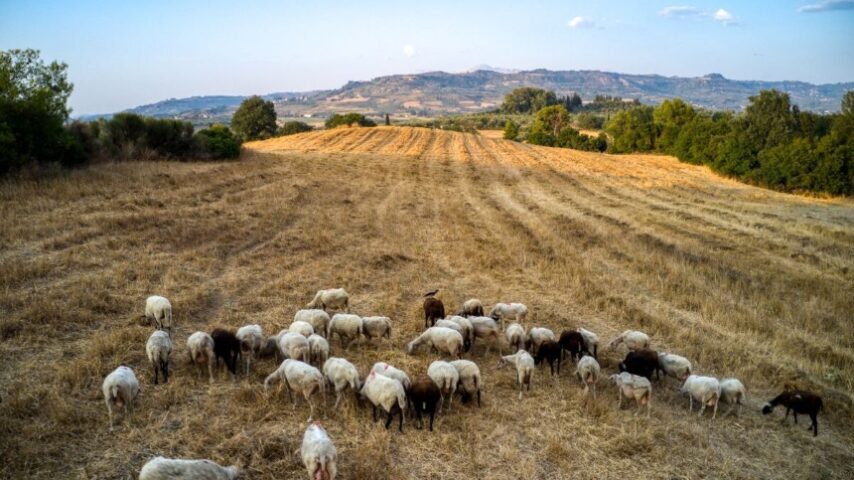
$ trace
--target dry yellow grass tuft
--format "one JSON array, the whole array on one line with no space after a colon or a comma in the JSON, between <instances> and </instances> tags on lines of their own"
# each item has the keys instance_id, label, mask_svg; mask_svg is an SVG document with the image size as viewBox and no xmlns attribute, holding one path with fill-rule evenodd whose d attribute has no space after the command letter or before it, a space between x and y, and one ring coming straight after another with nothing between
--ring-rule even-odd
<instances>
[{"instance_id":1,"label":"dry yellow grass tuft","mask_svg":"<svg viewBox=\"0 0 854 480\"><path fill-rule=\"evenodd\" d=\"M604 343L621 330L632 327L650 333L655 347L692 358L698 373L739 377L748 387L749 404L739 418L696 419L670 379L654 385L652 419L634 418L632 409L616 410L616 390L602 382L599 399L585 406L570 364L558 379L548 378L548 367L537 369L531 394L517 402L512 369L496 370L497 357L478 348L469 356L481 366L485 382L483 407L455 405L452 414L439 416L434 434L405 425L405 434L385 430L349 397L339 412L321 408L321 417L339 449L341 478L854 478L852 399L854 392L854 206L849 200L817 200L776 193L733 182L664 156L613 156L543 148L458 133L409 128L381 127L314 132L250 144L241 161L216 163L126 163L95 166L47 180L0 184L0 397L0 478L132 478L151 455L212 459L222 463L247 463L250 479L301 479L306 475L296 454L308 414L304 403L293 410L283 392L264 395L261 380L276 367L271 359L256 364L250 379L231 383L222 371L211 387L186 363L185 340L194 331L259 322L269 334L283 327L320 287L346 287L355 313L390 315L395 323L394 337L343 353L366 373L374 361L389 361L413 375L425 371L432 355L405 356L402 346L421 330L420 294L435 287L451 312L466 298L525 302L531 309L529 324L561 329L582 325L599 333ZM138 323L146 295L159 293L171 299L177 323L170 384L153 387L143 348L151 329ZM819 391L826 398L817 439L800 426L780 426L781 411L763 418L758 406L788 382ZM134 367L143 385L135 415L111 435L100 390L102 378L122 361ZM602 351L604 371L612 372L621 355Z\"/></svg>"}]
</instances>

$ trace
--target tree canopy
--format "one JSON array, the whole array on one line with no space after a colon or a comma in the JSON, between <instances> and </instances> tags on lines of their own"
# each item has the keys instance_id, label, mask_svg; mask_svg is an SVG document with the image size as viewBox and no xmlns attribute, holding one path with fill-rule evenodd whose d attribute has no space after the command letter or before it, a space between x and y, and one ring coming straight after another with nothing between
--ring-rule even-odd
<instances>
[{"instance_id":1,"label":"tree canopy","mask_svg":"<svg viewBox=\"0 0 854 480\"><path fill-rule=\"evenodd\" d=\"M276 113L272 101L267 101L256 95L244 100L234 114L231 121L231 126L236 134L246 141L270 138L275 135L277 130L276 119Z\"/></svg>"}]
</instances>

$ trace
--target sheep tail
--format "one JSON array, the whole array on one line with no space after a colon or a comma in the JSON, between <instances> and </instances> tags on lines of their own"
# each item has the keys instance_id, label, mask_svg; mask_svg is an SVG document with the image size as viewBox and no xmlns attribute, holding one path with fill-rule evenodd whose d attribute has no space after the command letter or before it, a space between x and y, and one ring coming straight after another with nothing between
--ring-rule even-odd
<instances>
[{"instance_id":1,"label":"sheep tail","mask_svg":"<svg viewBox=\"0 0 854 480\"><path fill-rule=\"evenodd\" d=\"M111 401L112 400L114 400L118 398L119 394L119 386L114 384L110 388Z\"/></svg>"}]
</instances>

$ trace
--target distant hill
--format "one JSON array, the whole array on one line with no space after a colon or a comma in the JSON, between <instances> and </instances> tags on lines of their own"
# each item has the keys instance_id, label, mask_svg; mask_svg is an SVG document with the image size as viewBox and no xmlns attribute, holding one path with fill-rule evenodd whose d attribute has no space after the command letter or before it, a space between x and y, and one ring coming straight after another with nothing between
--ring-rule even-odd
<instances>
[{"instance_id":1,"label":"distant hill","mask_svg":"<svg viewBox=\"0 0 854 480\"><path fill-rule=\"evenodd\" d=\"M497 108L506 93L516 87L529 86L550 89L562 94L577 92L585 101L597 95L608 95L639 99L642 103L655 104L667 98L680 97L697 106L715 110L740 110L747 104L749 96L754 95L760 90L774 88L787 92L801 109L823 112L839 111L842 96L846 91L854 89L854 82L818 85L795 81L745 81L728 79L719 74L711 74L700 77L667 77L659 75L637 75L595 71L552 71L548 70L516 71L487 67L473 71L460 73L433 72L386 76L367 81L352 81L337 89L306 92L287 92L264 95L275 103L279 117L326 116L337 112L352 111L379 115L385 113L400 116L428 116L481 111ZM181 99L171 99L134 108L128 111L158 117L181 118L197 123L226 122L245 96L200 96Z\"/></svg>"}]
</instances>

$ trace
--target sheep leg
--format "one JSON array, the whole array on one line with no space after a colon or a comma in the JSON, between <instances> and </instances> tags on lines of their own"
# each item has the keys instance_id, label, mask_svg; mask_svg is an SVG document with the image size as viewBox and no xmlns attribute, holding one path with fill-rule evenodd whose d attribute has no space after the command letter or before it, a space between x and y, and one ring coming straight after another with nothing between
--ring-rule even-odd
<instances>
[{"instance_id":1,"label":"sheep leg","mask_svg":"<svg viewBox=\"0 0 854 480\"><path fill-rule=\"evenodd\" d=\"M214 383L213 366L213 359L209 358L208 361L209 381L210 384Z\"/></svg>"},{"instance_id":2,"label":"sheep leg","mask_svg":"<svg viewBox=\"0 0 854 480\"><path fill-rule=\"evenodd\" d=\"M592 389L594 401L596 398L596 387L595 383L592 385Z\"/></svg>"},{"instance_id":3,"label":"sheep leg","mask_svg":"<svg viewBox=\"0 0 854 480\"><path fill-rule=\"evenodd\" d=\"M809 413L812 422L811 429L813 430L814 436L817 436L818 425L817 422L817 413ZM808 430L810 429L809 427Z\"/></svg>"},{"instance_id":4,"label":"sheep leg","mask_svg":"<svg viewBox=\"0 0 854 480\"><path fill-rule=\"evenodd\" d=\"M333 407L334 410L337 410L341 399L341 393L340 391L336 391L336 401Z\"/></svg>"},{"instance_id":5,"label":"sheep leg","mask_svg":"<svg viewBox=\"0 0 854 480\"><path fill-rule=\"evenodd\" d=\"M417 407L419 406L414 406L415 408L417 424L416 423L416 428L420 430L423 428L422 415L421 408Z\"/></svg>"},{"instance_id":6,"label":"sheep leg","mask_svg":"<svg viewBox=\"0 0 854 480\"><path fill-rule=\"evenodd\" d=\"M701 401L702 404L699 411L698 417L702 417L703 414L706 407L707 402L705 401Z\"/></svg>"},{"instance_id":7,"label":"sheep leg","mask_svg":"<svg viewBox=\"0 0 854 480\"><path fill-rule=\"evenodd\" d=\"M693 396L689 394L689 413L692 412L693 406Z\"/></svg>"},{"instance_id":8,"label":"sheep leg","mask_svg":"<svg viewBox=\"0 0 854 480\"><path fill-rule=\"evenodd\" d=\"M793 411L794 422L797 426L798 422L797 418L798 419L797 415L798 415L796 411Z\"/></svg>"},{"instance_id":9,"label":"sheep leg","mask_svg":"<svg viewBox=\"0 0 854 480\"><path fill-rule=\"evenodd\" d=\"M455 392L455 388L452 388L449 395L448 400L449 398L448 412L452 411L452 405L453 397Z\"/></svg>"},{"instance_id":10,"label":"sheep leg","mask_svg":"<svg viewBox=\"0 0 854 480\"><path fill-rule=\"evenodd\" d=\"M430 422L429 429L432 433L433 429L434 417L435 412L435 408L433 408L430 412Z\"/></svg>"},{"instance_id":11,"label":"sheep leg","mask_svg":"<svg viewBox=\"0 0 854 480\"><path fill-rule=\"evenodd\" d=\"M784 425L789 416L790 410L791 409L787 408L786 411L785 415L782 421L780 422Z\"/></svg>"},{"instance_id":12,"label":"sheep leg","mask_svg":"<svg viewBox=\"0 0 854 480\"><path fill-rule=\"evenodd\" d=\"M392 409L391 409L388 411L386 423L385 424L385 428L388 429L393 419Z\"/></svg>"},{"instance_id":13,"label":"sheep leg","mask_svg":"<svg viewBox=\"0 0 854 480\"><path fill-rule=\"evenodd\" d=\"M715 402L713 409L713 415L712 419L715 419L718 410L719 402L719 398L717 398L716 397Z\"/></svg>"},{"instance_id":14,"label":"sheep leg","mask_svg":"<svg viewBox=\"0 0 854 480\"><path fill-rule=\"evenodd\" d=\"M109 430L112 431L114 430L113 416L112 405L111 407L111 402L110 400L106 400L106 405L108 410L108 414Z\"/></svg>"},{"instance_id":15,"label":"sheep leg","mask_svg":"<svg viewBox=\"0 0 854 480\"><path fill-rule=\"evenodd\" d=\"M156 386L159 382L158 381L158 374L159 374L158 370L158 366L154 363L152 362L153 371L154 375L153 382Z\"/></svg>"},{"instance_id":16,"label":"sheep leg","mask_svg":"<svg viewBox=\"0 0 854 480\"><path fill-rule=\"evenodd\" d=\"M377 409L376 405L373 405L373 421L376 422L377 420Z\"/></svg>"},{"instance_id":17,"label":"sheep leg","mask_svg":"<svg viewBox=\"0 0 854 480\"><path fill-rule=\"evenodd\" d=\"M164 377L164 383L168 383L169 371L169 363L167 362L162 365L162 373Z\"/></svg>"},{"instance_id":18,"label":"sheep leg","mask_svg":"<svg viewBox=\"0 0 854 480\"><path fill-rule=\"evenodd\" d=\"M404 419L404 413L403 409L400 409L399 412L400 417L399 418L399 432L402 433L403 433L402 427Z\"/></svg>"},{"instance_id":19,"label":"sheep leg","mask_svg":"<svg viewBox=\"0 0 854 480\"><path fill-rule=\"evenodd\" d=\"M441 414L442 408L444 404L444 395L440 390L439 408L437 412L437 414Z\"/></svg>"},{"instance_id":20,"label":"sheep leg","mask_svg":"<svg viewBox=\"0 0 854 480\"><path fill-rule=\"evenodd\" d=\"M618 410L622 408L622 405L623 395L622 391L619 391L618 394L619 398L618 405Z\"/></svg>"},{"instance_id":21,"label":"sheep leg","mask_svg":"<svg viewBox=\"0 0 854 480\"><path fill-rule=\"evenodd\" d=\"M481 407L481 392L479 388L477 391L477 399L478 407Z\"/></svg>"},{"instance_id":22,"label":"sheep leg","mask_svg":"<svg viewBox=\"0 0 854 480\"><path fill-rule=\"evenodd\" d=\"M304 393L304 397L310 407L310 414L308 420L309 424L313 419L314 413L314 406L312 401L311 400L311 394L309 393Z\"/></svg>"}]
</instances>

